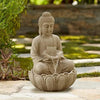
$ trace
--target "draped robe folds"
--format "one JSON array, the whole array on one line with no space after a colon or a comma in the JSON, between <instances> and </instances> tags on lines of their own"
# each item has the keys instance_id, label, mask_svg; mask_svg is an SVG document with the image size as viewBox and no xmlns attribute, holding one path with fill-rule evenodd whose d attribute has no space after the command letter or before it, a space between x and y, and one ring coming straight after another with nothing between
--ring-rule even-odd
<instances>
[{"instance_id":1,"label":"draped robe folds","mask_svg":"<svg viewBox=\"0 0 100 100\"><path fill-rule=\"evenodd\" d=\"M38 65L41 64L39 65L43 64L48 68L44 69L43 68L43 73L41 69L41 73L41 74L45 74L45 73L47 74L54 73L54 68L53 64L51 60L46 61L45 58L44 54L43 56L45 49L46 51L47 47L56 47L56 50L60 52L61 56L61 58L63 59L59 60L58 64L59 63L57 67L57 73L60 73L65 71L69 71L73 70L74 66L73 62L72 61L67 59L63 56L62 47L60 40L60 38L56 35L52 34L52 35L48 37L44 37L41 35L39 35L33 39L32 43L31 52L31 56L33 60L34 64L33 70L37 73L36 68L37 70L37 65L38 67L42 67ZM38 68L40 69L42 68Z\"/></svg>"}]
</instances>

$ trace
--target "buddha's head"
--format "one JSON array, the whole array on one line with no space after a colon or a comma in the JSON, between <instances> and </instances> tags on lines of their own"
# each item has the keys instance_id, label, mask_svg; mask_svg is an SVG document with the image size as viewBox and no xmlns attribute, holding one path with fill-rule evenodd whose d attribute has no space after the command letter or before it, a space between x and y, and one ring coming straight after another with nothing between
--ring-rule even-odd
<instances>
[{"instance_id":1,"label":"buddha's head","mask_svg":"<svg viewBox=\"0 0 100 100\"><path fill-rule=\"evenodd\" d=\"M39 28L39 33L40 35L44 35L48 36L52 34L53 32L54 25L55 21L54 17L52 16L50 12L44 12L41 17L40 17L38 22Z\"/></svg>"}]
</instances>

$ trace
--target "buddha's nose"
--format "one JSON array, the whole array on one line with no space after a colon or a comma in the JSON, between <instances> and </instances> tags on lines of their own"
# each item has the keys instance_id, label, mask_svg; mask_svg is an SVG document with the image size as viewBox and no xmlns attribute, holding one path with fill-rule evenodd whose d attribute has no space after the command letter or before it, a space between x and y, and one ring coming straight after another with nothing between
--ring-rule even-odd
<instances>
[{"instance_id":1,"label":"buddha's nose","mask_svg":"<svg viewBox=\"0 0 100 100\"><path fill-rule=\"evenodd\" d=\"M49 26L48 29L49 33L51 30L51 28Z\"/></svg>"}]
</instances>

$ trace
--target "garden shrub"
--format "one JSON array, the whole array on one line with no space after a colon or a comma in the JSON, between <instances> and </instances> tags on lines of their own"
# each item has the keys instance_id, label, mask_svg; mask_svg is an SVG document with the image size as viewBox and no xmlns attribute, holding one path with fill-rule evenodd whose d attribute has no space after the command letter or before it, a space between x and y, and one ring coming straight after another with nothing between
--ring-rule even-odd
<instances>
[{"instance_id":1,"label":"garden shrub","mask_svg":"<svg viewBox=\"0 0 100 100\"><path fill-rule=\"evenodd\" d=\"M0 52L1 50L0 55L0 68L2 68L6 69L6 74L2 69L2 79L5 79L7 75L8 70L9 71L8 69L7 71L8 67L10 69L11 65L9 65L10 61L10 59L12 59L13 58L12 54L13 55L13 49L10 47L15 44L13 43L15 42L13 42L9 39L14 36L16 32L16 29L17 31L20 27L20 14L24 11L25 7L26 3L27 5L27 0L0 0ZM7 51L5 50L12 51L12 53L11 52L9 57L9 53L5 55L3 54ZM7 62L7 66L3 66L6 65Z\"/></svg>"}]
</instances>

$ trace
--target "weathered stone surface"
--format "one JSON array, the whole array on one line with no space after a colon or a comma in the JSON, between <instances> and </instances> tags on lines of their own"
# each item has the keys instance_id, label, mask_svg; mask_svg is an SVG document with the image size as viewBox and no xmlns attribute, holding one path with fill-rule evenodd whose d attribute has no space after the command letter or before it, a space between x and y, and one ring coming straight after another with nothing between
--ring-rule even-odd
<instances>
[{"instance_id":1,"label":"weathered stone surface","mask_svg":"<svg viewBox=\"0 0 100 100\"><path fill-rule=\"evenodd\" d=\"M11 88L15 89L16 85L20 84L20 82L23 86L23 88L19 89L21 90L15 93L9 94L11 95L7 94L2 94L0 93L0 100L99 100L100 98L100 77L95 77L93 78L81 78L77 79L73 85L68 89L64 91L58 92L44 92L37 89L30 83L32 82L26 81L0 81L0 90L1 92L1 82L2 84L2 88L6 87L7 86L11 86L11 84L15 85ZM2 92L8 89L9 88L6 88L2 90Z\"/></svg>"},{"instance_id":2,"label":"weathered stone surface","mask_svg":"<svg viewBox=\"0 0 100 100\"><path fill-rule=\"evenodd\" d=\"M30 5L32 6L28 6L27 10L27 14L22 14L21 19L21 28L18 33L21 34L27 34L25 33L30 34L31 32L31 34L35 33L34 34L38 33L38 24L37 24L39 16L40 16L42 12L47 11L51 12L54 17L55 17L56 23L54 30L54 33L58 33L63 34L63 33L67 34L78 35L100 35L100 15L99 10L100 12L100 8L99 4L98 6L87 5L81 6L83 5L79 6L63 5L56 6L52 5L42 6L34 6Z\"/></svg>"},{"instance_id":3,"label":"weathered stone surface","mask_svg":"<svg viewBox=\"0 0 100 100\"><path fill-rule=\"evenodd\" d=\"M92 59L76 59L72 61L75 63L89 63L100 62L100 58L94 58Z\"/></svg>"},{"instance_id":4,"label":"weathered stone surface","mask_svg":"<svg viewBox=\"0 0 100 100\"><path fill-rule=\"evenodd\" d=\"M90 51L85 51L86 53L95 54L100 54L100 51L88 50Z\"/></svg>"},{"instance_id":5,"label":"weathered stone surface","mask_svg":"<svg viewBox=\"0 0 100 100\"><path fill-rule=\"evenodd\" d=\"M100 66L93 66L91 67L84 67L76 68L77 72L77 74L89 73L96 72L100 72Z\"/></svg>"},{"instance_id":6,"label":"weathered stone surface","mask_svg":"<svg viewBox=\"0 0 100 100\"><path fill-rule=\"evenodd\" d=\"M22 87L23 87L23 84L24 80L23 82L17 81L0 81L0 94L10 94L14 93L19 92Z\"/></svg>"},{"instance_id":7,"label":"weathered stone surface","mask_svg":"<svg viewBox=\"0 0 100 100\"><path fill-rule=\"evenodd\" d=\"M28 44L32 43L32 38L12 38L11 40L15 42L17 43L15 44Z\"/></svg>"},{"instance_id":8,"label":"weathered stone surface","mask_svg":"<svg viewBox=\"0 0 100 100\"><path fill-rule=\"evenodd\" d=\"M84 44L81 46L91 46L96 47L100 47L100 44Z\"/></svg>"},{"instance_id":9,"label":"weathered stone surface","mask_svg":"<svg viewBox=\"0 0 100 100\"><path fill-rule=\"evenodd\" d=\"M77 75L77 73L75 69L70 72L69 73L67 72L62 73L58 74L46 75L47 74L41 75L37 75L33 73L32 74L32 69L29 73L29 78L33 85L39 89L41 90L48 91L61 91L67 89L75 82Z\"/></svg>"},{"instance_id":10,"label":"weathered stone surface","mask_svg":"<svg viewBox=\"0 0 100 100\"><path fill-rule=\"evenodd\" d=\"M70 92L73 94L75 94L80 97L84 99L82 100L99 100L100 98L100 77L96 77L92 78L85 78L77 79L76 84L74 84L75 90L74 89Z\"/></svg>"}]
</instances>

